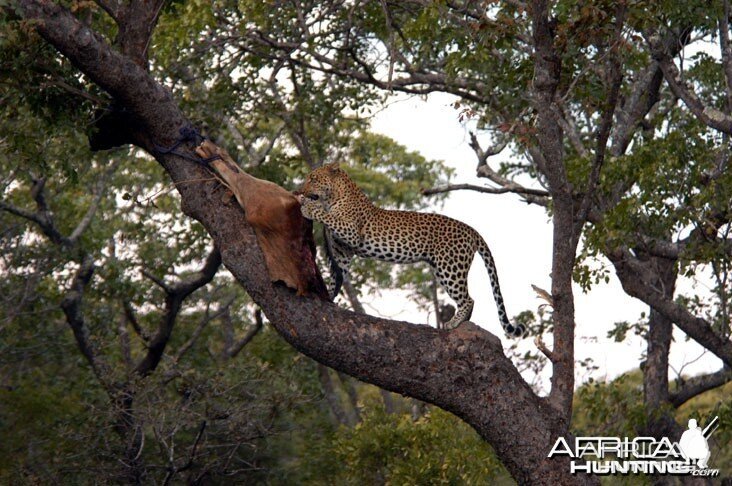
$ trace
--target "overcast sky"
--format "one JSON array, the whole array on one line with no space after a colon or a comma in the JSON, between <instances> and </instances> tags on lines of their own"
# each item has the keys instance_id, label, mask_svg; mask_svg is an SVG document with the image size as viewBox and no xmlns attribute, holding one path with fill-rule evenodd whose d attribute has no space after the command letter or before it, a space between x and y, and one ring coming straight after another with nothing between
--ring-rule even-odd
<instances>
[{"instance_id":1,"label":"overcast sky","mask_svg":"<svg viewBox=\"0 0 732 486\"><path fill-rule=\"evenodd\" d=\"M436 211L467 223L477 229L489 245L496 261L502 290L509 317L527 309L534 310L542 303L531 288L532 284L547 290L551 288L551 224L543 208L523 203L517 195L488 195L466 190L452 192L444 206ZM468 144L469 136L468 127L458 121L458 112L450 105L456 98L450 95L437 93L424 97L395 96L388 108L375 115L372 125L373 130L391 137L408 148L419 152L427 158L443 160L456 170L453 182L486 185L486 180L475 177L476 157ZM586 294L576 284L574 289L577 327L575 348L577 361L590 357L600 369L591 375L597 379L611 379L628 370L638 368L645 345L642 339L634 336L619 344L606 337L617 321L635 322L647 307L641 302L626 295L611 270L610 284L599 284ZM477 304L471 320L507 341L500 327L485 267L477 256L469 276L469 289ZM722 362L708 352L699 359L704 350L695 343L686 341L682 333L676 329L670 360L671 365L670 378L686 363L683 374L695 374L717 370ZM364 301L372 312L413 322L425 322L427 316L416 311L403 295L389 293L378 297L364 296ZM679 284L684 293L704 292L704 283L688 281ZM579 366L577 372L578 381L584 382L588 376ZM534 348L533 339L525 339L522 346ZM551 345L551 336L546 336L546 343Z\"/></svg>"}]
</instances>

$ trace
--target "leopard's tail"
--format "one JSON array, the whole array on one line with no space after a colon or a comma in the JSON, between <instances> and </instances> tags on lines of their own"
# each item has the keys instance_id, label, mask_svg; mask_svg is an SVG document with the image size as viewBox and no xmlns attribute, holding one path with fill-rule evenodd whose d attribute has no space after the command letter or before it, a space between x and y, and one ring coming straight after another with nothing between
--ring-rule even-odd
<instances>
[{"instance_id":1,"label":"leopard's tail","mask_svg":"<svg viewBox=\"0 0 732 486\"><path fill-rule=\"evenodd\" d=\"M521 338L525 333L527 328L522 324L514 325L510 323L505 309L504 302L501 292L495 262L488 246L481 236L476 234L478 241L478 252L484 261L489 275L493 294L496 304L498 312L499 320L506 333L509 337Z\"/></svg>"}]
</instances>

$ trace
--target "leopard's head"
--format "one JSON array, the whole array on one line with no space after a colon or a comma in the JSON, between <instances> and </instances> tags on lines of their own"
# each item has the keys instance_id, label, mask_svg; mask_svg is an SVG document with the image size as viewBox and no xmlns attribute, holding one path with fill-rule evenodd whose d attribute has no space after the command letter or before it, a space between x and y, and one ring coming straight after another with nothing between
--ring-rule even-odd
<instances>
[{"instance_id":1,"label":"leopard's head","mask_svg":"<svg viewBox=\"0 0 732 486\"><path fill-rule=\"evenodd\" d=\"M298 199L301 205L301 209L303 216L309 219L313 219L313 215L317 209L322 209L325 213L330 211L332 201L334 201L339 192L343 177L347 177L346 173L340 168L338 162L330 164L327 164L315 170L308 175L301 189Z\"/></svg>"}]
</instances>

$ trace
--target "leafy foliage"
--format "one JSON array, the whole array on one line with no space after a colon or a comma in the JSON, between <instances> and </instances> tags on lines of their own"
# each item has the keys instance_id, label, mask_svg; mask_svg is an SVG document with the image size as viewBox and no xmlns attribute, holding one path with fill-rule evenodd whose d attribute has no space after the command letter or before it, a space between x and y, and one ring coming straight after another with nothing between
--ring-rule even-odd
<instances>
[{"instance_id":1,"label":"leafy foliage","mask_svg":"<svg viewBox=\"0 0 732 486\"><path fill-rule=\"evenodd\" d=\"M433 409L415 421L407 414L389 414L377 403L371 403L361 423L353 429L341 428L309 450L302 459L302 464L305 468L305 484L321 484L323 479L323 471L329 471L328 484L372 484L376 483L399 484L409 483L428 484L499 484L507 481L506 473L496 460L489 446L482 441L474 431L451 415L438 409Z\"/></svg>"},{"instance_id":2,"label":"leafy foliage","mask_svg":"<svg viewBox=\"0 0 732 486\"><path fill-rule=\"evenodd\" d=\"M146 481L321 483L325 474L332 483L498 484L511 482L488 446L458 418L434 408L420 414L421 407L395 396L388 412L387 399L374 388L340 378L331 403L314 362L296 353L265 325L240 353L232 351L258 323L253 304L223 271L184 301L159 366L144 377L134 370L165 318L167 295L159 282L174 283L195 275L211 244L201 225L181 218L175 190L148 156L130 148L90 153L87 137L111 100L38 36L31 25L3 6L0 14L0 203L0 258L0 483L125 481L120 456L140 460ZM449 2L370 2L342 6L331 2L167 1L149 47L151 72L172 91L183 110L255 175L293 189L314 166L338 160L379 205L403 209L426 209L420 189L448 182L452 173L439 161L429 160L368 129L368 118L384 101L383 87L421 93L439 90L456 94L461 117L472 118L498 141L507 139L514 156L496 169L500 175L546 182L528 159L536 138L535 115L528 92L534 80L530 17L520 2L489 2L485 12L455 9ZM688 277L711 270L716 281L712 299L680 295L678 303L711 321L718 335L729 337L729 253L719 239L729 239L729 224L709 234L708 216L730 208L732 180L728 170L710 177L728 155L729 140L700 123L664 88L657 105L634 129L626 150L610 151L599 179L599 196L612 202L601 219L587 226L574 279L586 290L608 278L608 269L596 263L602 254L624 245L643 252L648 239L675 242L697 229L709 237L683 249L676 267ZM553 8L561 67L560 95L577 135L563 146L569 179L580 195L591 171L598 118L605 106L610 78L605 62L613 46L618 2L561 0ZM651 58L642 37L646 29L661 24L674 32L690 24L697 39L715 40L720 3L713 3L625 1L627 19L621 45L622 99L630 99ZM637 372L606 383L585 383L576 393L573 430L580 435L633 435L649 421ZM361 292L407 288L418 306L432 305L432 278L425 266L391 268L372 261L357 261L352 282ZM99 359L109 365L103 375L92 372L60 307L87 255L95 261L94 275L84 290L83 310L88 338ZM720 59L699 51L685 60L684 78L710 107L728 109ZM712 462L728 469L732 413L724 401L730 385L692 400L675 412L677 420L720 414L719 455ZM76 14L113 43L118 28L94 2L67 2ZM554 323L544 308L517 318L540 335L553 329ZM360 412L361 421L352 429L337 422L332 403ZM517 357L522 367L539 372L547 360L533 350ZM630 331L645 333L643 315L637 324L620 323L609 337L622 341ZM414 72L437 81L399 85L401 73ZM304 21L310 38L301 39ZM75 242L63 241L79 230Z\"/></svg>"}]
</instances>

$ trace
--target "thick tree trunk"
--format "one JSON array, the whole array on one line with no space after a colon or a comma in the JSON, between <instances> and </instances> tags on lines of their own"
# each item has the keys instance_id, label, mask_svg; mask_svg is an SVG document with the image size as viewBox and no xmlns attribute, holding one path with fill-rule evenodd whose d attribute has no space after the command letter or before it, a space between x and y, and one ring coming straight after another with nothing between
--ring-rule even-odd
<instances>
[{"instance_id":1,"label":"thick tree trunk","mask_svg":"<svg viewBox=\"0 0 732 486\"><path fill-rule=\"evenodd\" d=\"M647 359L642 366L644 382L644 400L649 421L640 433L658 438L667 437L674 441L678 441L686 428L678 423L672 414L674 408L670 402L668 374L669 356L672 341L673 323L669 318L651 307L649 318L649 328L647 340ZM649 257L647 263L655 270L652 285L668 299L673 299L677 276L675 260L657 257ZM712 483L710 479L688 477L683 480L683 484L694 485L703 485ZM673 480L663 476L654 476L654 484L658 486L676 484Z\"/></svg>"},{"instance_id":2,"label":"thick tree trunk","mask_svg":"<svg viewBox=\"0 0 732 486\"><path fill-rule=\"evenodd\" d=\"M672 322L662 314L652 308L650 310L647 353L647 358L643 369L645 402L649 411L656 410L661 406L668 403L669 398L668 381L668 360L672 336ZM653 257L654 266L658 269L658 278L653 284L661 290L666 298L673 298L676 276L675 261Z\"/></svg>"},{"instance_id":3,"label":"thick tree trunk","mask_svg":"<svg viewBox=\"0 0 732 486\"><path fill-rule=\"evenodd\" d=\"M138 64L114 51L65 9L51 2L42 0L19 0L25 18L38 20L36 26L41 35L91 79L112 95L131 115L137 124L133 138L138 145L152 153L166 170L180 192L183 212L202 223L214 239L226 266L265 313L276 330L295 348L323 364L380 387L434 404L457 415L468 423L493 446L498 456L520 484L597 484L595 479L584 476L571 476L567 459L548 459L547 455L558 434L566 430L564 417L536 396L504 354L498 338L468 322L452 332L349 312L316 298L297 297L291 290L272 284L253 231L247 224L238 205L223 203L214 182L189 182L208 178L203 168L175 155L159 153L155 146L169 146L179 137L180 129L189 125L170 94ZM179 148L193 157L192 146Z\"/></svg>"},{"instance_id":4,"label":"thick tree trunk","mask_svg":"<svg viewBox=\"0 0 732 486\"><path fill-rule=\"evenodd\" d=\"M552 286L551 291L553 303L554 339L553 351L549 357L553 367L549 402L560 414L562 427L567 431L571 420L574 385L574 352L575 318L574 299L572 289L572 277L578 240L575 206L572 187L568 179L564 163L563 132L557 120L555 100L561 73L561 60L554 49L554 26L549 17L550 3L545 0L534 0L530 5L534 45L534 77L532 98L537 114L537 142L539 149L532 153L534 162L547 179L553 203L553 237Z\"/></svg>"},{"instance_id":5,"label":"thick tree trunk","mask_svg":"<svg viewBox=\"0 0 732 486\"><path fill-rule=\"evenodd\" d=\"M643 432L658 438L663 437L678 437L682 429L676 422L669 412L668 360L672 338L673 323L665 316L651 307L649 319L649 327L647 341L647 357L645 362L642 366L643 374L644 399L649 418L649 423ZM657 270L654 286L660 290L666 298L673 298L676 278L675 261L656 257L651 257L649 260Z\"/></svg>"}]
</instances>

